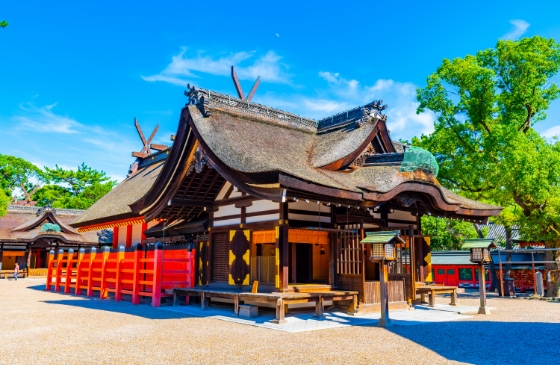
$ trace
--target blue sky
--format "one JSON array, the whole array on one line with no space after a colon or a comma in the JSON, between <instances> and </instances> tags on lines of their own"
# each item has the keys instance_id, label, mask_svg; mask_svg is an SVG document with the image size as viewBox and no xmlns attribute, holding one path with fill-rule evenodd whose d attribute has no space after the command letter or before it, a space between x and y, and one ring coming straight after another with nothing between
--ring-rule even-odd
<instances>
[{"instance_id":1,"label":"blue sky","mask_svg":"<svg viewBox=\"0 0 560 365\"><path fill-rule=\"evenodd\" d=\"M314 118L320 118L375 99L383 99L388 105L388 125L393 138L409 139L432 130L433 115L416 115L415 89L424 85L427 76L439 66L443 58L460 57L495 45L498 39L538 35L560 39L560 3L508 2L377 2L289 2L218 2L166 1L157 5L153 2L77 2L13 1L0 4L0 18L10 22L9 27L0 31L0 153L16 155L42 166L75 167L83 162L120 180L124 177L133 158L129 154L142 148L132 121L137 117L147 136L159 122L160 129L153 142L169 144L169 136L175 133L180 111L186 100L182 93L187 83L234 95L235 91L229 75L229 67L234 63L246 93L259 75L262 83L253 101ZM560 102L554 102L546 121L537 125L537 130L549 137L560 132Z\"/></svg>"}]
</instances>

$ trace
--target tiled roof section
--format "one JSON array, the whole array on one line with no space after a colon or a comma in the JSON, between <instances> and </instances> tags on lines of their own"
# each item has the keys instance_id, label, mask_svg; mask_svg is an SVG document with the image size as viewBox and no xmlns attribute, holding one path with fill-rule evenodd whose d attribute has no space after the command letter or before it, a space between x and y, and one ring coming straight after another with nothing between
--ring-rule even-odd
<instances>
[{"instance_id":1,"label":"tiled roof section","mask_svg":"<svg viewBox=\"0 0 560 365\"><path fill-rule=\"evenodd\" d=\"M118 219L130 218L134 216L129 206L131 204L142 198L152 186L161 171L164 161L160 161L139 170L134 174L125 179L117 186L93 205L81 216L72 223L72 227L81 227L105 222Z\"/></svg>"},{"instance_id":2,"label":"tiled roof section","mask_svg":"<svg viewBox=\"0 0 560 365\"><path fill-rule=\"evenodd\" d=\"M0 242L31 242L46 236L53 238L59 237L61 241L64 241L79 244L97 244L98 241L97 232L77 233L71 229L65 232L56 233L52 232L41 232L41 225L51 219L44 215L37 217L37 207L20 207L10 206L6 215L0 218ZM81 215L85 211L60 209L55 212L54 217L59 225L69 228L69 223ZM29 209L21 209L23 208L31 208ZM13 229L18 227L18 230Z\"/></svg>"},{"instance_id":3,"label":"tiled roof section","mask_svg":"<svg viewBox=\"0 0 560 365\"><path fill-rule=\"evenodd\" d=\"M382 100L378 100L366 105L357 107L319 120L317 123L318 132L323 132L335 128L339 128L354 124L360 126L373 118L386 120L386 116L380 112L387 108L387 105L382 105Z\"/></svg>"}]
</instances>

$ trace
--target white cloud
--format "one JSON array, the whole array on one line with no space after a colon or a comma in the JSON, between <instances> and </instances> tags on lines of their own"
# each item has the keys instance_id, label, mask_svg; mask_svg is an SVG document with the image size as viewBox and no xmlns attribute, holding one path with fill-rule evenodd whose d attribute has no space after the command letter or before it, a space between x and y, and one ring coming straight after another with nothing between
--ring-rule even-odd
<instances>
[{"instance_id":1,"label":"white cloud","mask_svg":"<svg viewBox=\"0 0 560 365\"><path fill-rule=\"evenodd\" d=\"M316 96L298 94L284 95L276 95L272 94L258 95L258 102L267 105L302 115L310 118L319 119L362 105L366 104L378 99L383 99L388 108L383 112L387 114L387 124L393 138L397 140L400 138L411 141L412 137L433 132L435 117L432 112L416 113L419 104L416 100L416 85L406 82L399 82L389 79L379 79L369 86L363 85L357 80L344 78L338 73L321 71L318 76L328 82L326 87L315 89Z\"/></svg>"},{"instance_id":2,"label":"white cloud","mask_svg":"<svg viewBox=\"0 0 560 365\"><path fill-rule=\"evenodd\" d=\"M554 126L548 129L544 132L541 134L546 138L552 138L558 136L560 137L560 126Z\"/></svg>"},{"instance_id":3,"label":"white cloud","mask_svg":"<svg viewBox=\"0 0 560 365\"><path fill-rule=\"evenodd\" d=\"M510 22L513 26L513 29L509 32L502 36L501 39L510 40L515 40L522 36L527 30L530 26L531 25L527 22L523 20L519 19L515 20L510 20Z\"/></svg>"},{"instance_id":4,"label":"white cloud","mask_svg":"<svg viewBox=\"0 0 560 365\"><path fill-rule=\"evenodd\" d=\"M335 97L337 107L329 108L324 108L327 112L321 117L325 117L330 114L342 111L346 109L365 104L377 99L381 99L389 106L385 111L388 117L387 122L388 128L392 133L392 138L409 140L413 137L433 132L435 116L430 112L415 114L419 104L416 99L416 86L408 82L399 82L389 79L379 79L372 86L363 85L357 80L348 80L341 77L339 73L320 72L319 76L328 81L330 91ZM326 106L333 105L322 100L318 103Z\"/></svg>"},{"instance_id":5,"label":"white cloud","mask_svg":"<svg viewBox=\"0 0 560 365\"><path fill-rule=\"evenodd\" d=\"M272 51L258 57L256 56L256 52L239 52L217 58L212 56L207 55L200 51L195 56L189 57L185 47L178 54L173 56L171 62L163 71L158 74L149 76L141 76L146 81L161 81L183 86L193 79L200 78L202 74L206 74L222 76L229 76L231 72L231 65L236 66L236 73L240 79L247 79L254 80L260 75L262 82L285 83L290 83L290 75L286 73L287 66L280 62L282 58ZM248 64L252 59L252 63Z\"/></svg>"},{"instance_id":6,"label":"white cloud","mask_svg":"<svg viewBox=\"0 0 560 365\"><path fill-rule=\"evenodd\" d=\"M42 133L50 133L73 134L80 133L79 129L83 127L83 125L71 118L53 113L53 109L56 105L56 103L41 107L37 107L31 103L21 104L20 107L24 113L24 115L13 116L19 128L31 130Z\"/></svg>"}]
</instances>

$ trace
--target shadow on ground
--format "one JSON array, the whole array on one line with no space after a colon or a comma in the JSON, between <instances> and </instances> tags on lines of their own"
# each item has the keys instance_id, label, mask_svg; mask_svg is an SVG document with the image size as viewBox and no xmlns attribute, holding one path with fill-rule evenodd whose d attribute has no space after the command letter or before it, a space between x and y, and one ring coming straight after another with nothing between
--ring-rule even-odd
<instances>
[{"instance_id":1,"label":"shadow on ground","mask_svg":"<svg viewBox=\"0 0 560 365\"><path fill-rule=\"evenodd\" d=\"M423 326L413 326L409 327L397 326L390 329L391 332L416 343L435 352L449 360L477 364L544 364L554 362L558 355L558 347L553 345L555 336L560 330L560 323L524 322L493 322L472 320L468 321L430 323Z\"/></svg>"}]
</instances>

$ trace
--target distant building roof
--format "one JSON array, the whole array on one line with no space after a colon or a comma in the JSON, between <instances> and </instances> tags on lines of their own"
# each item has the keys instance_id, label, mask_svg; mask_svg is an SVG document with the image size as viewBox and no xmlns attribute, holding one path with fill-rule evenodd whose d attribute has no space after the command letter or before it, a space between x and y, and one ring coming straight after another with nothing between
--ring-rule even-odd
<instances>
[{"instance_id":1,"label":"distant building roof","mask_svg":"<svg viewBox=\"0 0 560 365\"><path fill-rule=\"evenodd\" d=\"M14 206L12 205L8 207L8 213L4 216L0 218L0 242L7 244L22 244L33 243L42 239L48 241L57 241L63 244L82 245L95 245L99 242L97 232L79 233L68 224L84 213L84 210L56 209L26 206ZM51 229L57 225L59 229Z\"/></svg>"}]
</instances>

